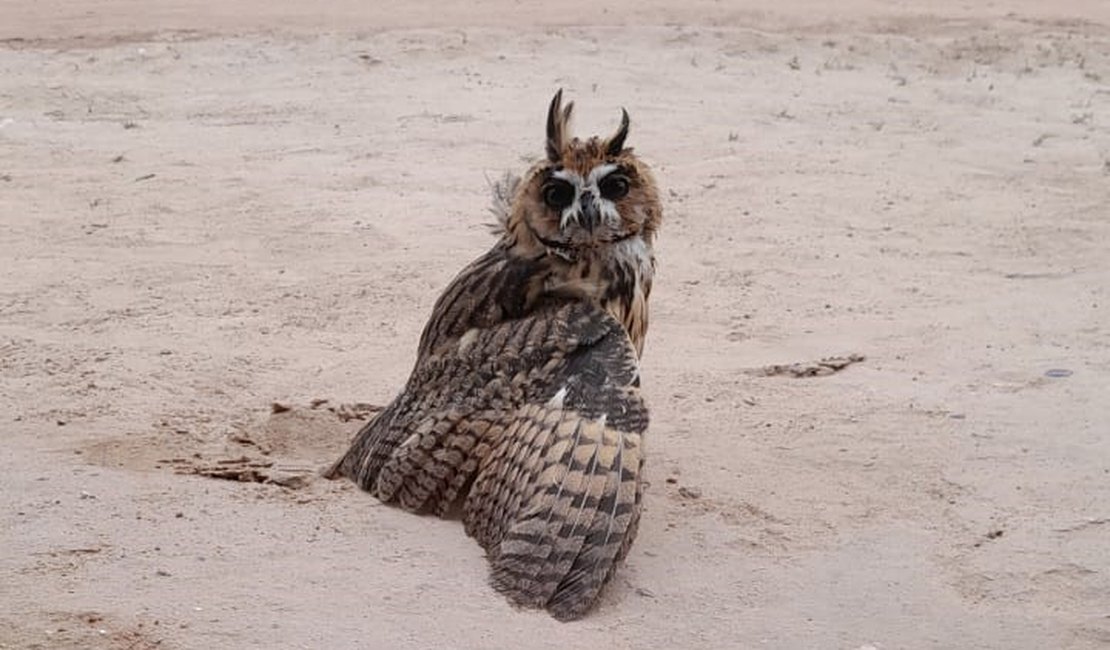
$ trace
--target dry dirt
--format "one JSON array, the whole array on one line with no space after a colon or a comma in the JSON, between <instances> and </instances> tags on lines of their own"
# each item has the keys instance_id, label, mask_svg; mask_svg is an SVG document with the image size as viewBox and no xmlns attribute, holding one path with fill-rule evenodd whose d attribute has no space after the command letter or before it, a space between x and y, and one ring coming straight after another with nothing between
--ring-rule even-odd
<instances>
[{"instance_id":1,"label":"dry dirt","mask_svg":"<svg viewBox=\"0 0 1110 650\"><path fill-rule=\"evenodd\" d=\"M0 648L554 648L1075 649L1110 647L1110 2L748 2L618 2L334 3L99 0L3 2L0 36L0 639ZM596 612L584 621L561 625L542 613L513 611L486 584L486 562L459 525L387 509L348 485L314 478L367 416L402 384L432 300L457 269L490 245L487 180L540 154L545 104L558 86L577 102L579 132L609 132L625 105L634 119L629 142L655 166L668 198L643 376L653 413L646 508L639 541Z\"/></svg>"}]
</instances>

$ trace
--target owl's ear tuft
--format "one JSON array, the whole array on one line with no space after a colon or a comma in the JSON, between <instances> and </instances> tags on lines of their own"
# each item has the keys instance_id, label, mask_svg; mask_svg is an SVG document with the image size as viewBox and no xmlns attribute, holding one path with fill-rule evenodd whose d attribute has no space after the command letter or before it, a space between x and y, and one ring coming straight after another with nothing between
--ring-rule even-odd
<instances>
[{"instance_id":1,"label":"owl's ear tuft","mask_svg":"<svg viewBox=\"0 0 1110 650\"><path fill-rule=\"evenodd\" d=\"M546 132L547 136L546 145L547 158L552 162L557 162L561 157L566 141L569 122L574 102L569 102L564 108L562 104L562 89L559 89L553 98L549 107Z\"/></svg>"},{"instance_id":2,"label":"owl's ear tuft","mask_svg":"<svg viewBox=\"0 0 1110 650\"><path fill-rule=\"evenodd\" d=\"M608 140L605 147L607 155L613 157L619 155L624 148L624 143L628 134L630 122L629 116L626 110L622 108L622 117L620 125L617 132Z\"/></svg>"}]
</instances>

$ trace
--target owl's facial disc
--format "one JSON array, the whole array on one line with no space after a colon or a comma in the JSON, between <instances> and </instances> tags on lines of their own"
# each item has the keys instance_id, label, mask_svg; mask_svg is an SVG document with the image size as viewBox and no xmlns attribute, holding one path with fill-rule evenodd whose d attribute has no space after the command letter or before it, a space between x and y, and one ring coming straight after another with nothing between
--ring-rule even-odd
<instances>
[{"instance_id":1,"label":"owl's facial disc","mask_svg":"<svg viewBox=\"0 0 1110 650\"><path fill-rule=\"evenodd\" d=\"M603 163L592 168L584 177L576 171L560 168L550 171L541 189L542 199L548 208L559 215L559 230L572 239L580 239L573 234L580 232L591 239L595 231L608 233L609 237L620 232L621 225L617 202L628 193L630 185L629 177L623 173L618 165L611 163Z\"/></svg>"}]
</instances>

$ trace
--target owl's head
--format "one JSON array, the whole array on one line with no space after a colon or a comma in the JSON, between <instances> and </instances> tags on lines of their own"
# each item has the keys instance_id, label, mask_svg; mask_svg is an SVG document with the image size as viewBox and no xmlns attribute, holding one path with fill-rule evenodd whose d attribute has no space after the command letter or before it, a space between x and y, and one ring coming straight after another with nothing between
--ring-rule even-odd
<instances>
[{"instance_id":1,"label":"owl's head","mask_svg":"<svg viewBox=\"0 0 1110 650\"><path fill-rule=\"evenodd\" d=\"M640 237L647 245L651 244L662 217L661 205L655 183L650 171L625 144L629 130L629 115L622 110L621 122L615 133L607 138L592 137L585 141L569 136L569 124L573 103L562 104L562 90L555 94L548 111L546 131L546 157L532 167L517 188L510 210L508 229L517 241L532 241L564 259L575 259L588 250L603 252L605 248L634 237Z\"/></svg>"}]
</instances>

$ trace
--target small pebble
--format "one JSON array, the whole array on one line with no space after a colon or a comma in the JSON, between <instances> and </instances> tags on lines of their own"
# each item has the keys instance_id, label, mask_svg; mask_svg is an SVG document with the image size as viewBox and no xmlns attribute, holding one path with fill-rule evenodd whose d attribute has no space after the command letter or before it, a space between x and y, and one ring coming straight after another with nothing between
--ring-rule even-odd
<instances>
[{"instance_id":1,"label":"small pebble","mask_svg":"<svg viewBox=\"0 0 1110 650\"><path fill-rule=\"evenodd\" d=\"M1051 378L1062 378L1071 376L1073 373L1073 371L1066 369L1050 369L1045 372L1044 375Z\"/></svg>"},{"instance_id":2,"label":"small pebble","mask_svg":"<svg viewBox=\"0 0 1110 650\"><path fill-rule=\"evenodd\" d=\"M702 497L702 492L700 488L683 486L678 489L679 494L685 498L692 499L698 499Z\"/></svg>"}]
</instances>

